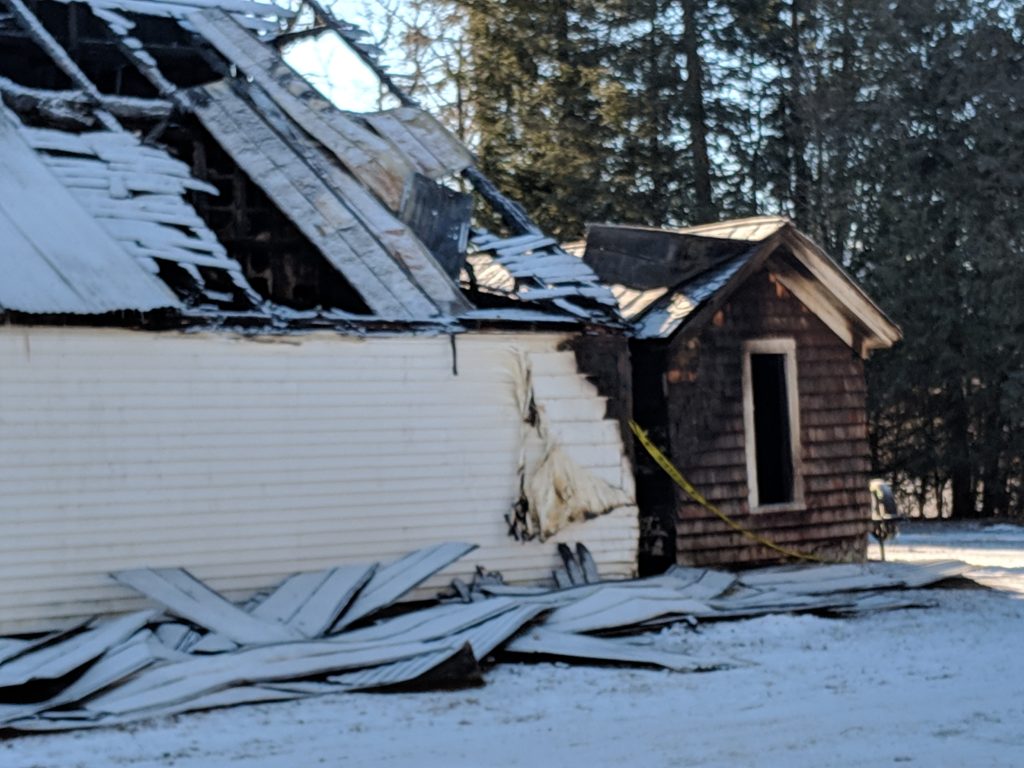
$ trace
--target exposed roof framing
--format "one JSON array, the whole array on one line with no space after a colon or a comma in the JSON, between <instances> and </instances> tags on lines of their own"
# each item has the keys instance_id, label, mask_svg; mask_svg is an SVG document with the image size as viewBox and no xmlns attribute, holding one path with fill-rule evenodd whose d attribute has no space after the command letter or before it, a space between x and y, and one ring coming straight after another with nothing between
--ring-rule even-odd
<instances>
[{"instance_id":1,"label":"exposed roof framing","mask_svg":"<svg viewBox=\"0 0 1024 768\"><path fill-rule=\"evenodd\" d=\"M118 300L89 288L86 296L54 303L51 314L164 307L195 316L231 313L286 324L316 317L330 323L360 317L377 322L434 323L447 328L460 317L468 321L563 322L568 316L587 323L621 324L614 298L586 263L566 253L475 168L472 153L396 85L360 29L334 17L318 0L299 0L288 7L254 0L53 0L0 0L11 11L3 35L15 55L54 63L41 77L26 76L9 62L0 79L0 100L10 111L5 118L51 182L63 188L63 202L90 218L113 262L129 257L156 293L148 296L138 287ZM326 99L286 63L274 43L294 37L308 27L336 34L372 67L400 101L400 107L371 114L345 112ZM469 230L473 205L467 190L473 190L505 223L504 233ZM470 291L484 301L480 310L468 300L456 279L467 250L489 279L471 279ZM278 243L287 243L287 258L302 261L305 278L266 272L261 263L279 258ZM288 302L290 281L309 293L291 306L305 308L298 314L274 302ZM70 264L47 263L65 283L74 282ZM46 301L23 302L23 311L44 312ZM321 296L314 287L333 277L338 284ZM228 202L217 205L206 199L220 190ZM272 224L247 224L262 212Z\"/></svg>"},{"instance_id":2,"label":"exposed roof framing","mask_svg":"<svg viewBox=\"0 0 1024 768\"><path fill-rule=\"evenodd\" d=\"M872 349L890 347L902 337L899 329L844 270L814 243L783 217L757 217L686 228L666 229L612 225L590 225L583 259L611 284L623 315L631 322L639 338L668 338L678 333L694 336L750 275L763 268L770 269L779 281L859 354L865 357Z\"/></svg>"},{"instance_id":3,"label":"exposed roof framing","mask_svg":"<svg viewBox=\"0 0 1024 768\"><path fill-rule=\"evenodd\" d=\"M202 269L223 270L237 289L257 306L261 301L244 280L239 263L228 257L224 248L183 197L190 189L216 195L216 188L194 179L186 166L163 151L142 145L133 135L123 131L95 131L77 134L38 128L23 128L23 135L62 184L120 245L150 271L158 272L160 260L176 263L192 276L198 287L206 287ZM228 303L234 303L238 296L221 297Z\"/></svg>"},{"instance_id":4,"label":"exposed roof framing","mask_svg":"<svg viewBox=\"0 0 1024 768\"><path fill-rule=\"evenodd\" d=\"M97 98L84 90L51 90L24 86L0 76L0 98L17 113L37 113L44 119L62 127L71 127L79 129L98 127L99 122L93 109L97 106ZM100 94L98 104L102 110L118 119L140 119L161 120L170 117L174 106L171 102L163 99L139 98L128 96L112 96Z\"/></svg>"},{"instance_id":5,"label":"exposed roof framing","mask_svg":"<svg viewBox=\"0 0 1024 768\"><path fill-rule=\"evenodd\" d=\"M319 237L319 247L359 291L379 315L418 318L441 314L456 315L471 308L433 256L385 207L329 163L321 148L327 150L359 180L377 184L396 211L401 202L401 193L415 169L403 156L320 98L283 60L274 49L261 43L222 12L211 10L189 17L197 31L254 82L247 90L252 105L237 95L229 82L204 87L205 98L194 99L194 111L230 154L274 200L287 194L291 203L281 206L313 240L316 230L337 232L331 243ZM320 148L306 138L306 133L320 140ZM269 181L272 176L283 177L277 186ZM314 223L318 213L330 220Z\"/></svg>"},{"instance_id":6,"label":"exposed roof framing","mask_svg":"<svg viewBox=\"0 0 1024 768\"><path fill-rule=\"evenodd\" d=\"M373 70L382 83L403 105L401 109L375 115L361 115L361 119L387 140L396 149L415 164L443 149L459 148L453 154L459 158L458 164L449 163L448 168L457 171L503 221L509 231L507 238L481 230L470 240L477 252L487 254L492 280L481 279L481 275L470 275L470 284L500 293L509 286L519 302L557 308L578 317L613 324L619 322L615 299L589 266L581 263L544 234L518 203L505 196L473 163L473 157L409 97L379 62L375 48L364 43L366 34L359 28L336 19L318 0L303 0L302 4L311 10L313 28L333 31ZM431 137L409 128L431 125ZM405 133L413 133L414 141L406 144Z\"/></svg>"}]
</instances>

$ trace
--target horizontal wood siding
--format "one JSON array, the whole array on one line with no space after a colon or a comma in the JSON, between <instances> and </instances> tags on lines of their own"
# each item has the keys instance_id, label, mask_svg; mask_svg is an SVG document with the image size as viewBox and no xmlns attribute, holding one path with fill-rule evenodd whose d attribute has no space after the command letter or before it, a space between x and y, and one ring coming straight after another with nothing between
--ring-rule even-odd
<instances>
[{"instance_id":1,"label":"horizontal wood siding","mask_svg":"<svg viewBox=\"0 0 1024 768\"><path fill-rule=\"evenodd\" d=\"M448 337L352 338L323 333L297 337L245 339L223 334L146 333L116 330L6 327L0 337L0 632L36 629L96 613L131 609L139 605L128 590L107 578L108 571L141 566L184 566L232 597L241 597L296 571L397 556L430 543L460 539L481 547L417 593L423 597L480 564L516 582L543 579L557 563L555 541L520 543L509 538L504 517L517 497L521 426L513 389L517 349L528 353L538 404L544 407L552 430L579 465L632 494L632 479L616 421L606 418L606 401L578 371L564 334L467 334L456 337L454 351ZM555 540L585 541L607 575L626 576L635 571L637 526L634 506L567 528Z\"/></svg>"},{"instance_id":2,"label":"horizontal wood siding","mask_svg":"<svg viewBox=\"0 0 1024 768\"><path fill-rule=\"evenodd\" d=\"M870 471L863 363L849 347L766 272L754 275L696 340L676 339L669 351L667 372L669 440L674 460L683 472L706 497L738 522L789 548L839 560L856 560L864 558L870 510L867 475ZM776 336L795 339L800 410L802 471L806 510L750 513L744 440L741 361L743 340ZM781 555L735 532L706 510L676 492L676 558L679 563L698 565L753 565L779 561Z\"/></svg>"}]
</instances>

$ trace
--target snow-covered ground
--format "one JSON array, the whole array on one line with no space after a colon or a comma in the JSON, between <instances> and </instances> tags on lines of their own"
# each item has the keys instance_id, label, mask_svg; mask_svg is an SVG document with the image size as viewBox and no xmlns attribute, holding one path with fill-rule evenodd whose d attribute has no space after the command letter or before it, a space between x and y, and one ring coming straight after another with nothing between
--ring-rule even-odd
<instances>
[{"instance_id":1,"label":"snow-covered ground","mask_svg":"<svg viewBox=\"0 0 1024 768\"><path fill-rule=\"evenodd\" d=\"M927 593L938 605L929 609L896 611L840 620L801 616L774 616L664 632L653 641L740 659L743 666L700 674L677 674L650 670L503 664L489 671L485 688L451 693L403 694L352 694L194 714L125 728L17 738L0 745L2 768L51 768L137 766L287 768L311 766L530 766L777 766L875 766L901 764L940 767L1024 767L1024 527L987 527L910 527L886 549L890 560L957 558L979 566L974 575L1004 591L936 590Z\"/></svg>"}]
</instances>

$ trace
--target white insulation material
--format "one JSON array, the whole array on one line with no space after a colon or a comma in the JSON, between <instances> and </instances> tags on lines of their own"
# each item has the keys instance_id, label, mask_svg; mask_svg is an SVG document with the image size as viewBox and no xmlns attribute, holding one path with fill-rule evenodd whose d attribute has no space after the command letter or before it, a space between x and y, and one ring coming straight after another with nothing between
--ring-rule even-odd
<instances>
[{"instance_id":1,"label":"white insulation material","mask_svg":"<svg viewBox=\"0 0 1024 768\"><path fill-rule=\"evenodd\" d=\"M545 391L549 377L572 377L575 372L572 356L563 354L531 355L527 350L519 350L510 360L522 433L519 471L522 493L527 503L521 533L528 537L548 538L571 524L633 504L635 500L631 473L623 455L623 472L611 482L590 471L576 461L566 443L572 441L576 424L571 409L564 409L559 390ZM594 420L608 433L618 428L614 422ZM539 388L535 384L535 376L539 381Z\"/></svg>"},{"instance_id":2,"label":"white insulation material","mask_svg":"<svg viewBox=\"0 0 1024 768\"><path fill-rule=\"evenodd\" d=\"M145 333L114 329L5 327L0 332L0 633L38 629L97 613L137 609L143 603L107 576L110 571L143 567L185 567L219 591L238 599L298 571L397 557L413 548L455 539L478 544L480 548L427 583L414 597L430 594L456 576L469 577L477 563L519 582L546 578L559 564L556 541L583 541L593 553L604 577L629 576L635 569L638 530L630 467L625 463L619 425L605 417L606 402L576 368L573 352L557 350L565 334L466 334L449 337L352 338L327 333L249 340L220 334ZM550 439L571 463L570 477L586 477L627 503L597 518L570 523L545 542L513 540L505 518L520 495L522 462L538 445L521 424L521 372L524 359Z\"/></svg>"}]
</instances>

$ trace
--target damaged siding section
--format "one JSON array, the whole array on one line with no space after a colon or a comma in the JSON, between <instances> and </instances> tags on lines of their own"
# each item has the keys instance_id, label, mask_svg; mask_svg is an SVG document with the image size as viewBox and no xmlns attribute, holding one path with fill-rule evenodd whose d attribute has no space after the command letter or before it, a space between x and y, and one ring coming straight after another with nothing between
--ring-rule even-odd
<instances>
[{"instance_id":1,"label":"damaged siding section","mask_svg":"<svg viewBox=\"0 0 1024 768\"><path fill-rule=\"evenodd\" d=\"M577 371L573 351L559 349L571 336L558 333L469 333L450 338L417 336L360 339L328 333L244 340L220 333L189 334L27 327L0 329L0 418L5 434L0 458L0 632L38 628L58 620L136 608L140 603L105 575L112 570L145 567L185 567L231 598L268 586L297 571L400 556L413 546L463 539L481 545L471 557L435 577L414 597L429 595L458 575L469 581L478 563L516 582L547 579L560 562L554 543L584 541L609 579L634 575L637 551L637 515L617 422L605 418L606 401ZM524 448L522 408L524 356L535 401L550 440L568 458L547 475L565 480L579 495L598 492L623 504L585 523L569 522L546 541L514 541L505 518L522 494L520 466L544 468L543 440L533 433ZM569 516L555 504L550 519L562 525Z\"/></svg>"},{"instance_id":2,"label":"damaged siding section","mask_svg":"<svg viewBox=\"0 0 1024 768\"><path fill-rule=\"evenodd\" d=\"M582 388L593 388L576 369L574 356L566 353L533 354L518 348L510 358L511 374L522 426L521 452L518 469L520 497L509 520L510 531L516 538L544 540L573 523L597 517L635 503L631 469L623 454L618 472L606 466L600 474L586 468L598 457L591 447L614 443L619 436L616 421L605 419L603 397L582 401L575 397Z\"/></svg>"}]
</instances>

